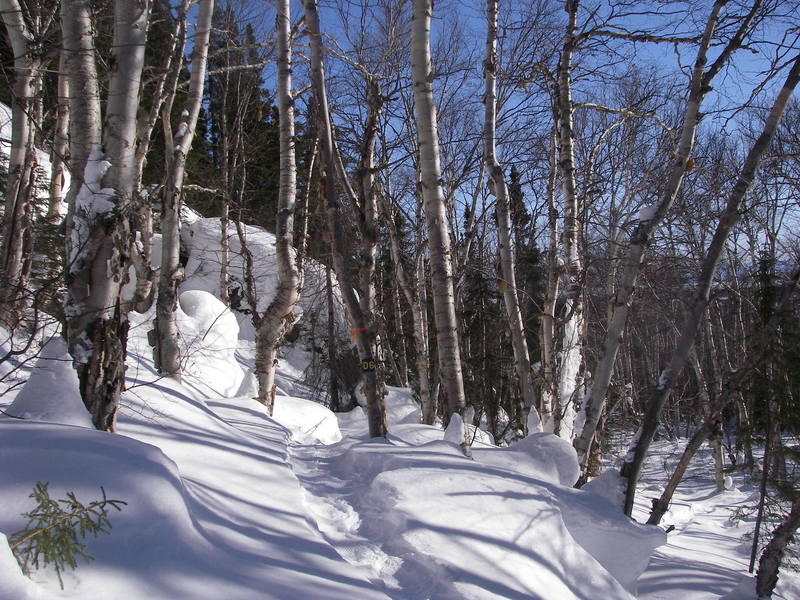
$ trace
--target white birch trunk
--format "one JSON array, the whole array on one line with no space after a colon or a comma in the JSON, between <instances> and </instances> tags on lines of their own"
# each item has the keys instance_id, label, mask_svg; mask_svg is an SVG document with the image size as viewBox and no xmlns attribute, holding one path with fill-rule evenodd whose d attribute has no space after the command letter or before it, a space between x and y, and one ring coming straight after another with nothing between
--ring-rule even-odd
<instances>
[{"instance_id":1,"label":"white birch trunk","mask_svg":"<svg viewBox=\"0 0 800 600\"><path fill-rule=\"evenodd\" d=\"M69 196L70 203L67 227L68 260L67 279L68 296L65 311L68 344L78 372L82 397L97 429L113 431L124 378L127 335L127 314L121 305L120 292L127 276L131 243L128 216L135 183L135 162L136 116L147 29L148 1L130 2L119 0L114 4L113 67L109 86L107 115L104 142L108 164L99 149L100 127L100 100L94 54L93 29L87 4L77 0L65 0L62 4L62 31L70 90L70 146L74 177Z\"/></svg>"},{"instance_id":2,"label":"white birch trunk","mask_svg":"<svg viewBox=\"0 0 800 600\"><path fill-rule=\"evenodd\" d=\"M172 148L168 147L168 165L167 180L163 191L161 221L162 229L162 257L159 275L155 326L157 346L155 350L157 367L161 373L180 380L181 360L176 314L178 299L178 287L183 278L183 272L179 264L180 236L180 211L182 203L186 158L191 147L202 102L214 0L201 0L193 43L191 76L186 107L183 111L178 131L171 140ZM165 110L162 119L169 121L169 116Z\"/></svg>"},{"instance_id":3,"label":"white birch trunk","mask_svg":"<svg viewBox=\"0 0 800 600\"><path fill-rule=\"evenodd\" d=\"M573 114L571 91L571 70L573 53L575 49L576 21L579 0L567 0L568 23L558 71L558 98L557 102L559 145L559 165L563 189L564 213L562 235L564 270L562 276L566 300L564 309L566 317L563 327L556 399L558 404L555 414L554 430L557 435L571 441L574 436L574 430L580 368L583 361L583 337L584 323L581 276L582 266L578 248L580 231L580 225L578 220L579 208L575 178L573 132L572 128Z\"/></svg>"},{"instance_id":4,"label":"white birch trunk","mask_svg":"<svg viewBox=\"0 0 800 600\"><path fill-rule=\"evenodd\" d=\"M293 309L300 297L300 272L292 255L293 233L296 192L295 134L291 71L292 67L290 29L290 0L279 0L277 4L276 28L277 32L277 97L279 114L280 172L276 229L276 255L278 271L278 282L276 294L260 321L256 339L256 375L258 382L258 400L266 406L268 414L272 415L275 399L274 382L278 348L285 334L292 325L295 319Z\"/></svg>"},{"instance_id":5,"label":"white birch trunk","mask_svg":"<svg viewBox=\"0 0 800 600\"><path fill-rule=\"evenodd\" d=\"M446 210L441 183L441 172L435 106L433 98L430 46L430 28L433 5L431 0L412 0L412 70L416 123L419 152L420 180L426 215L430 256L432 291L437 338L438 360L447 400L448 412L447 418L454 413L463 414L465 407L465 399L453 286L452 259ZM467 452L469 444L466 438L462 448Z\"/></svg>"},{"instance_id":6,"label":"white birch trunk","mask_svg":"<svg viewBox=\"0 0 800 600\"><path fill-rule=\"evenodd\" d=\"M62 209L66 192L66 158L69 147L69 78L67 72L65 52L61 51L59 59L58 94L56 113L56 124L53 136L51 159L52 170L49 191L50 196L47 217L48 221L55 223L61 221Z\"/></svg>"}]
</instances>

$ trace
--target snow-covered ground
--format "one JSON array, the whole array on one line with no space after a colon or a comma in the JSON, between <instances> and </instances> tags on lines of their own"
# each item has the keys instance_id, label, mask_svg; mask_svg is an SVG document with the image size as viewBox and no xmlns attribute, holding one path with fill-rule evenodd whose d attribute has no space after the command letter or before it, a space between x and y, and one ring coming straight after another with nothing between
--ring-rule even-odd
<instances>
[{"instance_id":1,"label":"snow-covered ground","mask_svg":"<svg viewBox=\"0 0 800 600\"><path fill-rule=\"evenodd\" d=\"M8 536L26 525L22 513L33 508L29 495L36 481L48 482L52 496L61 498L71 490L84 502L99 498L101 485L109 497L128 502L121 512L111 511L111 534L88 539L88 551L96 560L65 573L63 591L52 569L40 569L24 578L0 535L0 600L24 600L57 598L146 600L177 599L490 599L715 599L733 590L745 572L748 547L742 536L753 527L746 521L736 525L729 520L731 507L748 500L753 490L737 479L732 490L713 497L713 475L705 454L691 471L664 523L676 526L668 536L661 529L632 523L602 495L570 487L577 475L577 459L568 443L548 433L535 434L507 448L493 447L478 430L472 459L465 458L440 429L418 424L419 412L407 390L392 389L387 399L391 432L386 440L369 440L363 409L337 415L309 400L300 375L311 357L300 347L289 349L280 365L275 417L268 417L253 397L252 340L203 283L190 280L181 299L180 324L188 357L183 383L161 378L154 371L146 339L152 315L133 315L127 381L116 435L92 430L84 414L63 342L50 341L36 364L27 363L17 376L28 382L0 398L0 408L22 420L0 415L0 532ZM645 473L636 516L642 520L675 443L659 443ZM782 578L782 598L800 597L792 582Z\"/></svg>"}]
</instances>

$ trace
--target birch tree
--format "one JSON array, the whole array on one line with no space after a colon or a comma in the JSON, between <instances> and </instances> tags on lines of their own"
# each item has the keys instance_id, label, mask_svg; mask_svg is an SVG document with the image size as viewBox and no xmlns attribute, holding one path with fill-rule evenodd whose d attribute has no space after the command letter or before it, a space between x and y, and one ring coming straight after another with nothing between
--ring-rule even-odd
<instances>
[{"instance_id":1,"label":"birch tree","mask_svg":"<svg viewBox=\"0 0 800 600\"><path fill-rule=\"evenodd\" d=\"M742 44L762 6L762 1L756 0L747 14L740 18L738 27L709 67L708 51L715 39L714 35L727 2L718 0L713 5L706 20L705 27L699 42L688 88L688 95L680 135L675 145L672 162L664 187L656 204L643 214L630 237L627 249L620 268L620 279L613 302L613 310L605 338L601 358L595 368L592 388L586 402L586 420L581 432L574 442L582 468L587 464L593 438L603 410L617 355L623 338L636 284L651 237L675 201L689 163L694 145L696 131L702 117L700 110L703 100L711 89L711 83L733 54Z\"/></svg>"},{"instance_id":2,"label":"birch tree","mask_svg":"<svg viewBox=\"0 0 800 600\"><path fill-rule=\"evenodd\" d=\"M176 314L178 299L178 288L183 278L183 271L179 264L180 238L180 212L183 195L183 185L187 155L192 145L202 101L214 0L201 0L193 43L192 58L192 70L186 107L182 112L177 132L173 136L169 124L171 103L167 103L162 113L162 122L165 126L167 176L162 195L161 223L162 227L162 253L158 284L155 327L156 346L155 353L157 369L162 373L180 380L181 360Z\"/></svg>"},{"instance_id":3,"label":"birch tree","mask_svg":"<svg viewBox=\"0 0 800 600\"><path fill-rule=\"evenodd\" d=\"M375 371L375 332L374 323L368 322L365 312L355 292L353 281L346 259L347 254L340 202L337 196L337 179L344 176L343 170L337 163L324 74L320 26L316 0L304 0L305 18L311 49L311 72L316 111L323 193L326 202L327 226L334 268L349 319L362 368L362 375L367 405L369 429L371 438L386 436L387 428L383 396L379 393L377 375ZM342 179L341 184L346 185L346 181ZM351 190L348 195L355 196Z\"/></svg>"},{"instance_id":4,"label":"birch tree","mask_svg":"<svg viewBox=\"0 0 800 600\"><path fill-rule=\"evenodd\" d=\"M436 115L432 84L433 79L430 48L430 29L433 6L432 0L412 0L412 73L415 108L415 117L419 151L420 185L425 208L430 256L432 292L439 366L447 402L448 415L456 414L463 415L465 407L465 400L454 296L451 247L447 216L441 183L441 173ZM466 439L463 446L466 451L468 444Z\"/></svg>"},{"instance_id":5,"label":"birch tree","mask_svg":"<svg viewBox=\"0 0 800 600\"><path fill-rule=\"evenodd\" d=\"M764 153L769 147L786 106L800 78L800 53L792 61L788 75L770 110L761 132L746 156L739 175L722 213L707 251L687 317L681 329L680 337L667 367L662 371L649 403L643 422L636 436L630 452L621 470L621 475L626 478L625 514L631 515L639 475L650 444L657 428L660 414L677 377L682 370L694 345L700 324L707 307L713 279L718 264L722 256L728 235L742 216L741 207L746 195L752 184Z\"/></svg>"},{"instance_id":6,"label":"birch tree","mask_svg":"<svg viewBox=\"0 0 800 600\"><path fill-rule=\"evenodd\" d=\"M9 328L15 327L21 316L26 285L23 269L25 238L29 236L32 217L31 201L33 197L35 176L34 125L32 119L37 78L42 65L32 32L25 20L25 15L18 0L0 0L0 10L14 57L14 77L12 109L12 135L5 192L4 225L0 249L0 323Z\"/></svg>"},{"instance_id":7,"label":"birch tree","mask_svg":"<svg viewBox=\"0 0 800 600\"><path fill-rule=\"evenodd\" d=\"M580 370L583 360L583 338L584 322L582 288L582 263L579 251L579 239L581 226L579 220L579 201L576 189L574 155L573 111L571 71L574 51L577 47L577 14L580 0L567 0L564 7L569 16L557 72L556 108L558 139L558 165L562 184L563 210L563 225L561 235L563 266L561 276L565 299L563 330L557 388L557 406L554 417L554 432L564 439L572 440L574 436L574 424L577 412L574 406L578 400Z\"/></svg>"},{"instance_id":8,"label":"birch tree","mask_svg":"<svg viewBox=\"0 0 800 600\"><path fill-rule=\"evenodd\" d=\"M124 377L128 323L126 313L121 304L120 292L127 275L131 238L128 218L135 184L135 147L136 119L148 24L149 2L120 0L114 2L114 36L112 50L112 66L103 136L105 155L101 149L100 99L90 7L86 0L64 0L61 5L62 34L70 89L70 151L74 182L70 189L67 225L67 299L65 310L67 341L78 373L82 398L97 429L113 431Z\"/></svg>"},{"instance_id":9,"label":"birch tree","mask_svg":"<svg viewBox=\"0 0 800 600\"><path fill-rule=\"evenodd\" d=\"M295 319L293 309L300 297L301 278L299 268L292 255L296 186L295 141L294 113L292 91L292 67L290 25L290 0L278 0L276 21L277 39L277 92L280 138L280 172L276 240L276 255L278 282L276 294L259 323L256 340L256 360L255 371L258 383L258 400L266 406L268 414L272 414L275 398L275 388L274 381L278 347Z\"/></svg>"}]
</instances>

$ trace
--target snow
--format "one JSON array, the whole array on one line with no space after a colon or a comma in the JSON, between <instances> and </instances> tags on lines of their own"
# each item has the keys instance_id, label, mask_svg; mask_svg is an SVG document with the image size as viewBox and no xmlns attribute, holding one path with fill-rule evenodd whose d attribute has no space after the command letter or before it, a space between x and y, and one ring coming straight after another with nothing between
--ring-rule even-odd
<instances>
[{"instance_id":1,"label":"snow","mask_svg":"<svg viewBox=\"0 0 800 600\"><path fill-rule=\"evenodd\" d=\"M45 345L29 378L6 411L9 415L19 418L93 428L90 416L81 400L77 375L67 350L66 342L61 338L52 338ZM54 394L52 390L59 390L59 394Z\"/></svg>"},{"instance_id":2,"label":"snow","mask_svg":"<svg viewBox=\"0 0 800 600\"><path fill-rule=\"evenodd\" d=\"M650 221L654 219L660 205L657 204L643 206L638 212L637 217L638 220L643 222Z\"/></svg>"},{"instance_id":3,"label":"snow","mask_svg":"<svg viewBox=\"0 0 800 600\"><path fill-rule=\"evenodd\" d=\"M746 545L741 538L753 524L730 519L730 509L750 501L752 488L740 473L731 474L726 491L714 496L710 453L704 450L663 521L673 532L632 522L621 514L621 479L613 469L576 491L579 463L569 441L541 431L502 448L494 445L490 435L456 415L447 430L420 424L420 411L409 390L389 387L385 399L390 435L370 440L364 409L335 414L311 399L315 393L302 378L313 356L302 344L283 349L278 367L275 411L271 418L255 399L252 331L214 296L220 269L214 263L220 221L199 218L191 224L189 278L181 289L178 324L186 357L182 382L157 375L147 340L154 313L132 313L126 383L116 434L95 431L81 417L76 381L59 338L52 339L22 371L27 385L0 398L0 409L25 418L0 418L0 600L71 598L153 600L184 598L195 600L463 599L704 600L730 593L729 600L742 600L753 586L746 576ZM86 540L94 560L64 574L63 592L52 569L41 569L24 578L11 555L5 538L26 525L21 514L32 508L29 495L36 481L48 482L54 498L73 490L83 502L99 498L101 485L109 497L128 502L121 512L111 514L112 533ZM645 467L634 516L641 522L665 478L664 465L676 455L676 442L657 441ZM275 286L269 235L252 227L249 234L257 249L261 302L268 302ZM782 576L778 599L800 598L795 579ZM474 442L470 459L459 448L465 432ZM233 256L232 282L241 273Z\"/></svg>"},{"instance_id":4,"label":"snow","mask_svg":"<svg viewBox=\"0 0 800 600\"><path fill-rule=\"evenodd\" d=\"M444 441L450 443L457 445L463 444L465 440L465 435L466 435L464 422L460 414L456 413L451 415L450 421L444 433Z\"/></svg>"}]
</instances>

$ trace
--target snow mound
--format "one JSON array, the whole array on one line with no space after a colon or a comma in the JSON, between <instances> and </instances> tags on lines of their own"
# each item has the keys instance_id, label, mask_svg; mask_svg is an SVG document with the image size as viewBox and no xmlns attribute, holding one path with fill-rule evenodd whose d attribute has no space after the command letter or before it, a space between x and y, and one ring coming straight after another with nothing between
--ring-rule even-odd
<instances>
[{"instance_id":1,"label":"snow mound","mask_svg":"<svg viewBox=\"0 0 800 600\"><path fill-rule=\"evenodd\" d=\"M571 486L575 483L579 474L577 458L571 445L566 441L552 434L540 432L529 436L511 446L500 448L486 444L473 447L473 458L482 464L514 473L520 473L550 483Z\"/></svg>"},{"instance_id":2,"label":"snow mound","mask_svg":"<svg viewBox=\"0 0 800 600\"><path fill-rule=\"evenodd\" d=\"M291 432L293 441L306 444L313 443L332 444L340 441L342 437L336 415L326 407L310 400L288 396L277 396L273 410L273 418Z\"/></svg>"},{"instance_id":3,"label":"snow mound","mask_svg":"<svg viewBox=\"0 0 800 600\"><path fill-rule=\"evenodd\" d=\"M181 231L182 243L189 256L185 269L186 278L179 289L183 292L199 289L219 297L220 274L222 259L221 238L222 234L220 220L216 218L193 218L184 223ZM274 297L277 289L276 242L274 235L258 227L242 225L246 245L252 255L254 284L257 296L258 312L264 312ZM304 264L304 286L300 301L294 310L299 319L305 314L320 311L325 297L324 293L326 281L324 267L315 261L307 259ZM234 305L240 305L241 309L249 311L249 306L243 295L245 276L245 261L240 240L234 224L230 224L227 231L229 244L228 285ZM254 340L255 333L249 316L239 312L242 339ZM336 311L340 321L340 330L346 329L343 310L340 306Z\"/></svg>"},{"instance_id":4,"label":"snow mound","mask_svg":"<svg viewBox=\"0 0 800 600\"><path fill-rule=\"evenodd\" d=\"M50 600L56 598L24 576L12 553L5 535L0 532L0 598L19 600Z\"/></svg>"},{"instance_id":5,"label":"snow mound","mask_svg":"<svg viewBox=\"0 0 800 600\"><path fill-rule=\"evenodd\" d=\"M230 397L236 395L242 384L244 373L236 361L235 355L238 343L239 326L235 316L223 303L210 293L200 290L190 290L180 294L176 319L183 346L182 353L185 362L184 373L201 381L221 395Z\"/></svg>"},{"instance_id":6,"label":"snow mound","mask_svg":"<svg viewBox=\"0 0 800 600\"><path fill-rule=\"evenodd\" d=\"M80 396L78 379L64 340L59 337L49 340L42 350L30 377L6 411L9 415L32 420L93 428L93 424Z\"/></svg>"}]
</instances>

